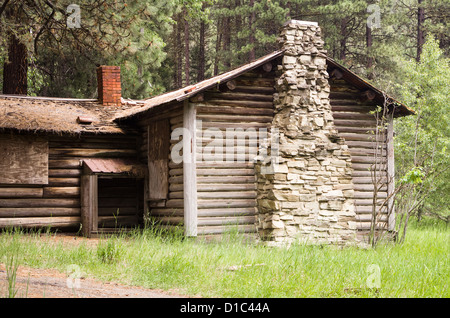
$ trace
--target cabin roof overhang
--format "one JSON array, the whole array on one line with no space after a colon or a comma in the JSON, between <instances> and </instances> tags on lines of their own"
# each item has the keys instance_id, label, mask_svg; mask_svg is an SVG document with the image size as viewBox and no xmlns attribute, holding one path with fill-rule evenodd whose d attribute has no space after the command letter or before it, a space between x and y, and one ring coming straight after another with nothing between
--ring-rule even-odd
<instances>
[{"instance_id":1,"label":"cabin roof overhang","mask_svg":"<svg viewBox=\"0 0 450 318\"><path fill-rule=\"evenodd\" d=\"M106 176L143 178L145 176L146 166L137 160L130 159L116 158L92 158L88 159L83 159L83 172L86 174L92 174Z\"/></svg>"},{"instance_id":2,"label":"cabin roof overhang","mask_svg":"<svg viewBox=\"0 0 450 318\"><path fill-rule=\"evenodd\" d=\"M193 96L213 87L234 79L244 73L252 70L272 61L277 58L283 56L284 52L282 50L273 52L258 59L250 63L244 65L222 74L183 88L173 91L145 100L139 105L118 113L114 119L115 122L130 120L139 116L150 110L156 110L168 106L174 103L183 101ZM375 101L383 105L386 104L394 111L394 116L397 117L415 114L413 110L388 95L331 58L327 57L327 61L328 69L338 69L342 72L344 80L361 90L371 90L375 95Z\"/></svg>"}]
</instances>

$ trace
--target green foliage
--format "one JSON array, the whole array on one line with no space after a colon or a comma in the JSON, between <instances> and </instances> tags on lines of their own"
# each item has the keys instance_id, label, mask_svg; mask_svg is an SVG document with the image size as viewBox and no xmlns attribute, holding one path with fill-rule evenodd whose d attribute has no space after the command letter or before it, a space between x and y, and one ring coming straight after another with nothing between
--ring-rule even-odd
<instances>
[{"instance_id":1,"label":"green foliage","mask_svg":"<svg viewBox=\"0 0 450 318\"><path fill-rule=\"evenodd\" d=\"M404 61L404 73L402 77L403 82L399 86L399 90L402 94L404 102L415 110L416 115L397 119L395 125L397 135L395 139L397 173L401 179L413 181L415 177L423 180L422 190L428 196L424 200L423 209L445 215L449 215L450 195L448 183L450 176L450 116L449 95L448 84L450 80L450 60L443 55L443 51L439 48L439 44L434 37L429 36L424 46L422 55L419 64L414 60Z\"/></svg>"}]
</instances>

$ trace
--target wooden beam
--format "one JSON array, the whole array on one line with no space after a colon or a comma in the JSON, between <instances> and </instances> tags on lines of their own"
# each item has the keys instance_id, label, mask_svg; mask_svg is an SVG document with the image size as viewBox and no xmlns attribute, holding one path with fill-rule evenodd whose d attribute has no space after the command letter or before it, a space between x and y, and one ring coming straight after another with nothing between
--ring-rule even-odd
<instances>
[{"instance_id":1,"label":"wooden beam","mask_svg":"<svg viewBox=\"0 0 450 318\"><path fill-rule=\"evenodd\" d=\"M188 237L193 237L197 236L197 191L196 168L196 110L195 105L186 101L184 102L183 123L184 130L183 143L183 177L184 219L185 235Z\"/></svg>"},{"instance_id":2,"label":"wooden beam","mask_svg":"<svg viewBox=\"0 0 450 318\"><path fill-rule=\"evenodd\" d=\"M395 191L395 181L394 177L395 173L394 159L394 139L393 118L393 114L389 115L387 133L387 176L388 174L387 191L388 197L391 196L388 200L388 211L389 215L388 224L388 230L391 231L395 229L395 213L393 192Z\"/></svg>"},{"instance_id":3,"label":"wooden beam","mask_svg":"<svg viewBox=\"0 0 450 318\"><path fill-rule=\"evenodd\" d=\"M84 236L89 237L98 229L98 179L97 175L88 175L86 174L81 177L81 214L82 232Z\"/></svg>"}]
</instances>

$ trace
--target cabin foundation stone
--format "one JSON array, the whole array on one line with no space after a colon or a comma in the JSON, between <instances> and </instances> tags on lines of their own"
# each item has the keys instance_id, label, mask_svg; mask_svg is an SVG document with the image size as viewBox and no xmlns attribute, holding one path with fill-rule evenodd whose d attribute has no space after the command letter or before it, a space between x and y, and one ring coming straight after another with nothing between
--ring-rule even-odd
<instances>
[{"instance_id":1,"label":"cabin foundation stone","mask_svg":"<svg viewBox=\"0 0 450 318\"><path fill-rule=\"evenodd\" d=\"M352 244L356 243L356 217L353 191L351 157L344 140L339 137L335 128L329 98L330 89L326 64L326 52L323 48L320 29L314 22L290 21L284 27L279 38L280 47L285 53L282 63L278 67L278 75L275 81L274 107L275 111L271 128L272 134L276 131L279 135L278 153L275 152L274 145L270 146L272 173L267 173L264 161L257 161L257 174L258 230L261 238L271 246L299 241L315 244L319 243Z\"/></svg>"}]
</instances>

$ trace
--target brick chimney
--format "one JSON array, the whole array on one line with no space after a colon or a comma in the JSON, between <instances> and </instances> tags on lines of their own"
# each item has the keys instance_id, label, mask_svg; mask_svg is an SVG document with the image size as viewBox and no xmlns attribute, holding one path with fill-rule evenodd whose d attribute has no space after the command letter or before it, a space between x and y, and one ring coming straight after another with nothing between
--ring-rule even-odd
<instances>
[{"instance_id":1,"label":"brick chimney","mask_svg":"<svg viewBox=\"0 0 450 318\"><path fill-rule=\"evenodd\" d=\"M121 106L121 91L120 66L106 66L102 65L97 68L98 95L98 99L101 104L105 106Z\"/></svg>"}]
</instances>

